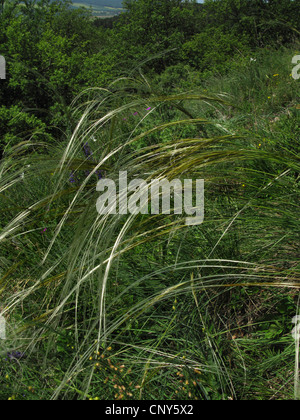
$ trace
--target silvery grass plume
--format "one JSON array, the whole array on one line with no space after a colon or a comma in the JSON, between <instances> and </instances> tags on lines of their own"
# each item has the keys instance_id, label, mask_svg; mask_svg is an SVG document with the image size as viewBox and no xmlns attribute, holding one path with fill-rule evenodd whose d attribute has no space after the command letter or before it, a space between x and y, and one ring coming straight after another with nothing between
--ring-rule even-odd
<instances>
[{"instance_id":1,"label":"silvery grass plume","mask_svg":"<svg viewBox=\"0 0 300 420\"><path fill-rule=\"evenodd\" d=\"M255 136L243 137L228 133L198 112L202 103L217 109L226 107L231 103L223 97L199 93L186 93L167 96L154 94L144 80L120 79L106 89L90 89L78 97L73 106L77 123L72 134L61 147L48 146L37 155L30 153L30 144L19 145L1 164L0 175L1 211L6 214L6 224L1 227L0 240L3 247L10 247L15 240L20 248L39 243L36 261L28 261L26 253L22 256L27 275L16 266L14 276L19 279L17 290L4 290L6 313L13 317L25 305L24 322L19 323L14 345L17 349L21 341L26 344L24 351L27 355L43 354L42 370L46 373L51 354L56 351L59 334L71 333L74 351L68 358L68 366L52 395L52 399L65 397L76 391L78 398L87 398L94 384L95 366L91 362L95 354L107 354L109 348L115 345L117 354L135 368L140 385L139 395L141 399L156 369L180 369L184 366L191 372L199 369L218 378L222 395L235 395L234 378L218 349L217 332L209 332L206 328L208 321L207 306L213 298L212 291L219 295L226 291L244 287L299 288L299 277L292 252L288 263L283 244L294 242L292 236L299 233L296 209L299 191L292 174L299 169L299 157L282 150L254 148ZM127 171L129 178L137 177L150 181L157 178L178 179L206 179L205 223L199 227L186 227L184 215L99 215L96 211L98 173L103 173L117 183L119 170ZM181 320L174 314L167 322L155 314L157 310L180 298L189 300L192 326L200 331L198 347L187 338L186 344L171 334ZM188 346L188 354L183 362L176 349ZM271 237L261 236L262 226L273 233ZM31 300L38 302L38 307L27 305ZM92 144L93 154L88 150L86 144ZM147 338L144 331L152 328ZM164 330L158 334L158 324ZM207 352L211 355L207 363Z\"/></svg>"}]
</instances>

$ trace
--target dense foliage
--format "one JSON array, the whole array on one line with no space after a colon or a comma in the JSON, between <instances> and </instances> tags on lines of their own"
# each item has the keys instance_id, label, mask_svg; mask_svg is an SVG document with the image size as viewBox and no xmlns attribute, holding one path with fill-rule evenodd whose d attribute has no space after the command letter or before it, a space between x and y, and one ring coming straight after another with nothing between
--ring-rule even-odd
<instances>
[{"instance_id":1,"label":"dense foliage","mask_svg":"<svg viewBox=\"0 0 300 420\"><path fill-rule=\"evenodd\" d=\"M254 48L290 45L296 39L299 26L299 0L275 0L268 2L261 0L209 0L203 5L193 1L169 0L124 1L125 12L114 21L113 28L107 28L104 21L92 19L88 11L82 9L72 10L68 2L45 0L29 0L25 2L8 0L1 3L0 36L0 54L6 57L8 77L7 83L1 82L0 101L1 147L2 151L8 145L13 145L22 139L46 135L57 139L62 131L73 130L68 108L74 96L87 87L96 86L104 87L118 76L127 75L144 62L143 71L159 74L175 66L174 71L182 71L186 68L209 72L225 71L235 58L248 56ZM8 115L16 123L7 124Z\"/></svg>"},{"instance_id":2,"label":"dense foliage","mask_svg":"<svg viewBox=\"0 0 300 420\"><path fill-rule=\"evenodd\" d=\"M299 54L300 0L207 0L202 4L189 0L124 0L124 13L112 19L95 19L86 9L73 9L69 2L57 0L0 0L0 54L7 59L7 79L0 81L0 310L8 320L8 339L0 342L0 399L279 399L300 398L299 373L299 342L292 337L292 319L298 313L299 285L299 102L300 82L292 77L292 57ZM159 177L205 179L205 221L201 226L186 227L182 216L168 214L104 217L96 214L96 182L104 176L117 180L120 169L143 179Z\"/></svg>"}]
</instances>

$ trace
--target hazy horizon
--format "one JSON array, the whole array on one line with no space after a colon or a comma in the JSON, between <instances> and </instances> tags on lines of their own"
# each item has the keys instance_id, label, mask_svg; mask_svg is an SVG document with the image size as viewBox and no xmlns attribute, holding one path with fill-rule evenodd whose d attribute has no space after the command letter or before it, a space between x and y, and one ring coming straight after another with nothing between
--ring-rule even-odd
<instances>
[{"instance_id":1,"label":"hazy horizon","mask_svg":"<svg viewBox=\"0 0 300 420\"><path fill-rule=\"evenodd\" d=\"M91 7L93 11L93 16L104 17L111 17L117 15L121 12L123 4L123 0L74 0L72 3L74 8L87 7L87 8ZM203 3L205 0L197 0L198 3Z\"/></svg>"}]
</instances>

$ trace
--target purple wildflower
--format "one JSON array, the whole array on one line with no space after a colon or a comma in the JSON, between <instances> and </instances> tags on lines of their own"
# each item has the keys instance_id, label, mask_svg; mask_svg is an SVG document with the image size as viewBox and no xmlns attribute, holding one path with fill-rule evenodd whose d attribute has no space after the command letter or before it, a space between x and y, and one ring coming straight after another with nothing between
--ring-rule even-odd
<instances>
[{"instance_id":1,"label":"purple wildflower","mask_svg":"<svg viewBox=\"0 0 300 420\"><path fill-rule=\"evenodd\" d=\"M69 181L72 183L75 183L76 181L74 173L74 171L72 171L70 175Z\"/></svg>"},{"instance_id":2,"label":"purple wildflower","mask_svg":"<svg viewBox=\"0 0 300 420\"><path fill-rule=\"evenodd\" d=\"M19 360L25 357L25 353L23 353L18 351L14 351L11 353L7 353L7 355L8 359L6 359L7 360L9 359L12 360Z\"/></svg>"},{"instance_id":3,"label":"purple wildflower","mask_svg":"<svg viewBox=\"0 0 300 420\"><path fill-rule=\"evenodd\" d=\"M105 175L103 175L101 170L97 170L99 171L96 171L96 173L98 177L99 181L100 180L105 177L103 176Z\"/></svg>"},{"instance_id":4,"label":"purple wildflower","mask_svg":"<svg viewBox=\"0 0 300 420\"><path fill-rule=\"evenodd\" d=\"M92 159L93 152L90 147L87 141L83 146L83 150L85 155L87 159ZM69 180L71 183L75 183L77 181L74 171L72 171L70 175ZM104 176L101 170L99 170L94 173L98 176L98 178L99 180L103 178ZM87 169L84 172L86 177L88 177L91 173L91 171Z\"/></svg>"},{"instance_id":5,"label":"purple wildflower","mask_svg":"<svg viewBox=\"0 0 300 420\"><path fill-rule=\"evenodd\" d=\"M89 146L88 142L86 142L84 146L83 145L85 156L86 154L86 157L90 159L90 158L92 155L93 154Z\"/></svg>"},{"instance_id":6,"label":"purple wildflower","mask_svg":"<svg viewBox=\"0 0 300 420\"><path fill-rule=\"evenodd\" d=\"M152 109L153 108L149 107L146 109L148 111Z\"/></svg>"}]
</instances>

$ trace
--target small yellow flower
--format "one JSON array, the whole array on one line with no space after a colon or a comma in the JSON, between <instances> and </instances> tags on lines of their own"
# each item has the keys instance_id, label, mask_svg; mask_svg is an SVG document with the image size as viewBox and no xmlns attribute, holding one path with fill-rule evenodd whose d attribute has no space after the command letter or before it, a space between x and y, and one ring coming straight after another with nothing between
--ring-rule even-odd
<instances>
[{"instance_id":1,"label":"small yellow flower","mask_svg":"<svg viewBox=\"0 0 300 420\"><path fill-rule=\"evenodd\" d=\"M273 77L278 77L280 75L278 74L274 74Z\"/></svg>"}]
</instances>

